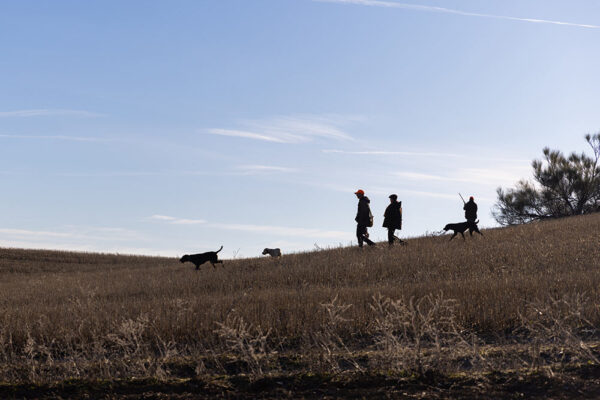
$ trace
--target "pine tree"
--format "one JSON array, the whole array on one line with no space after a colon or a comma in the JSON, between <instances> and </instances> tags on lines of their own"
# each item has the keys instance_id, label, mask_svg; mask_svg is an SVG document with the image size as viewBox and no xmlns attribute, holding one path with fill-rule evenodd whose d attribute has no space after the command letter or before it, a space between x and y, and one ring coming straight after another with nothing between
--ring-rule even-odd
<instances>
[{"instance_id":1,"label":"pine tree","mask_svg":"<svg viewBox=\"0 0 600 400\"><path fill-rule=\"evenodd\" d=\"M497 188L498 200L492 212L496 221L502 225L510 225L524 223L539 220L591 213L600 210L600 133L593 135L586 134L585 138L593 152L593 156L589 156L584 153L579 154L573 153L567 157L560 151L547 148L543 150L544 160L536 160L532 162L534 182L522 180L517 183L515 188L505 190Z\"/></svg>"}]
</instances>

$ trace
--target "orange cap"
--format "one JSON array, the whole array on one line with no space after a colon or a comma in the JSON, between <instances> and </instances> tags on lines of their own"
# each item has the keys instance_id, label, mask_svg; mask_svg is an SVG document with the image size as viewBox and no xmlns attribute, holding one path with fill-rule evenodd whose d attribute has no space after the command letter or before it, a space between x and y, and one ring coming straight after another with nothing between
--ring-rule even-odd
<instances>
[{"instance_id":1,"label":"orange cap","mask_svg":"<svg viewBox=\"0 0 600 400\"><path fill-rule=\"evenodd\" d=\"M355 194L359 194L364 195L364 191L361 189L360 189L356 191Z\"/></svg>"}]
</instances>

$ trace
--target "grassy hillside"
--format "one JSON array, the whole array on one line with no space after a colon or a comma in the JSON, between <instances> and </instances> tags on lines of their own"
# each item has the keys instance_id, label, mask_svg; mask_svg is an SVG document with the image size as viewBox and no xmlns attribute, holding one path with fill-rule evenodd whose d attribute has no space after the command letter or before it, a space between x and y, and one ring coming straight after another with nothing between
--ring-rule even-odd
<instances>
[{"instance_id":1,"label":"grassy hillside","mask_svg":"<svg viewBox=\"0 0 600 400\"><path fill-rule=\"evenodd\" d=\"M228 261L214 269L208 263L197 272L192 265L165 258L9 249L0 249L0 380L7 382L49 382L72 378L107 379L131 377L168 379L222 374L260 377L271 374L324 373L340 374L373 372L422 374L428 371L478 373L492 370L549 368L554 371L577 362L597 362L595 326L600 324L600 214L501 229L485 230L483 236L448 241L449 236L414 238L407 245L390 248L382 242L376 249L340 248L285 256L278 260L259 258Z\"/></svg>"}]
</instances>

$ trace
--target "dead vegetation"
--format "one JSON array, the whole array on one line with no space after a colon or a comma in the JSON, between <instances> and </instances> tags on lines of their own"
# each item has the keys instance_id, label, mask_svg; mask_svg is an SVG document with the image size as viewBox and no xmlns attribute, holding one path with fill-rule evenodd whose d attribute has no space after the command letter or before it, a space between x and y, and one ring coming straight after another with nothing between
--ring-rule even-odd
<instances>
[{"instance_id":1,"label":"dead vegetation","mask_svg":"<svg viewBox=\"0 0 600 400\"><path fill-rule=\"evenodd\" d=\"M390 374L397 376L426 376L430 374L483 374L500 371L528 371L552 376L576 365L598 365L600 355L597 346L600 317L600 234L600 214L486 231L485 236L450 242L446 237L426 237L410 240L410 246L371 249L339 248L284 256L278 264L262 259L226 260L224 268L194 270L174 259L60 252L0 249L0 381L13 384L30 383L42 384L71 379L167 379L227 375L259 380L275 375L317 374L331 376Z\"/></svg>"}]
</instances>

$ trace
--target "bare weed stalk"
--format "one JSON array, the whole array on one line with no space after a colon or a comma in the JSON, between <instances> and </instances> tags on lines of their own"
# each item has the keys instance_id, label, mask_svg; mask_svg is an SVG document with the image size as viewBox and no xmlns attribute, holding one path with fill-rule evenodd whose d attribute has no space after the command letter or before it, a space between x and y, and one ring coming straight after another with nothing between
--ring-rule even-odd
<instances>
[{"instance_id":1,"label":"bare weed stalk","mask_svg":"<svg viewBox=\"0 0 600 400\"><path fill-rule=\"evenodd\" d=\"M321 304L322 309L324 312L324 322L320 329L313 333L313 340L319 352L319 357L321 369L336 374L338 374L349 368L355 371L362 371L362 369L338 332L345 325L352 321L343 315L352 307L352 304L343 304L336 295L330 302Z\"/></svg>"},{"instance_id":2,"label":"bare weed stalk","mask_svg":"<svg viewBox=\"0 0 600 400\"><path fill-rule=\"evenodd\" d=\"M547 301L538 301L530 303L526 306L524 312L519 314L521 325L519 334L529 343L529 357L524 361L529 368L535 370L542 368L548 370L553 365L563 366L574 361L600 363L598 357L586 342L597 333L596 325L585 317L585 310L590 307L590 302L584 295L577 294L560 298L549 297Z\"/></svg>"},{"instance_id":3,"label":"bare weed stalk","mask_svg":"<svg viewBox=\"0 0 600 400\"><path fill-rule=\"evenodd\" d=\"M216 324L220 327L215 331L225 344L226 350L234 354L236 358L242 360L245 364L247 368L247 372L255 376L262 376L268 364L268 359L269 355L274 353L268 349L267 342L270 332L268 329L265 333L259 326L254 326L246 322L242 317L229 314L225 322Z\"/></svg>"},{"instance_id":4,"label":"bare weed stalk","mask_svg":"<svg viewBox=\"0 0 600 400\"><path fill-rule=\"evenodd\" d=\"M374 297L370 307L374 314L375 340L378 351L373 357L376 364L397 371L405 371L421 374L429 370L444 370L445 364L454 358L466 356L470 358L470 362L485 361L479 350L478 338L474 335L464 331L456 321L456 313L457 301L450 299L446 299L441 295L429 295L419 299L412 297L407 301L402 299L394 300L379 294Z\"/></svg>"}]
</instances>

